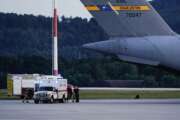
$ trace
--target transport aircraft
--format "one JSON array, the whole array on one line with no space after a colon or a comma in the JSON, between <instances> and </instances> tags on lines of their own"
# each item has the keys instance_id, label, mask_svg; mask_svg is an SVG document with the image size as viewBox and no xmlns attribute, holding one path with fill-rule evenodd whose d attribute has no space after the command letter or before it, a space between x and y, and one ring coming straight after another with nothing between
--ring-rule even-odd
<instances>
[{"instance_id":1,"label":"transport aircraft","mask_svg":"<svg viewBox=\"0 0 180 120\"><path fill-rule=\"evenodd\" d=\"M172 30L169 26L151 5L148 1L144 0L81 0L81 1L89 12L91 13L98 23L105 31L109 35L110 39L105 41L90 43L83 45L83 47L89 49L118 56L119 59L125 61L133 63L141 64L145 64L155 66L162 66L166 68L170 68L174 70L180 70L180 36Z\"/></svg>"}]
</instances>

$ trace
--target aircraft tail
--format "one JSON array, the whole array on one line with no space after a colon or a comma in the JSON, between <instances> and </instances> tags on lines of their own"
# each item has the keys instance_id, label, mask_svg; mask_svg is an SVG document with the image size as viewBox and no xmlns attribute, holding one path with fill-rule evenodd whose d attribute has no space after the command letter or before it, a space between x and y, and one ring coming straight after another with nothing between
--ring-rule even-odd
<instances>
[{"instance_id":1,"label":"aircraft tail","mask_svg":"<svg viewBox=\"0 0 180 120\"><path fill-rule=\"evenodd\" d=\"M150 4L150 3L145 0L81 0L83 4L84 4L86 8L94 17L97 21L104 29L109 35L111 37L131 37L150 36L173 35L176 35L173 31L169 26L156 11Z\"/></svg>"}]
</instances>

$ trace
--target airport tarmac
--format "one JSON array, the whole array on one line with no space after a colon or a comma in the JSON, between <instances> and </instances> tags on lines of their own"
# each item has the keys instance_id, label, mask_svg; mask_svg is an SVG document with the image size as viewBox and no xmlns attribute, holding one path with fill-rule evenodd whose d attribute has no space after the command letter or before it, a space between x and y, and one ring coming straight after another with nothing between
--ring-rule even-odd
<instances>
[{"instance_id":1,"label":"airport tarmac","mask_svg":"<svg viewBox=\"0 0 180 120\"><path fill-rule=\"evenodd\" d=\"M165 100L83 100L78 103L53 104L40 104L37 105L32 102L24 104L23 105L22 101L12 100L13 101L7 100L0 100L0 120L179 120L180 118L180 99L169 99Z\"/></svg>"}]
</instances>

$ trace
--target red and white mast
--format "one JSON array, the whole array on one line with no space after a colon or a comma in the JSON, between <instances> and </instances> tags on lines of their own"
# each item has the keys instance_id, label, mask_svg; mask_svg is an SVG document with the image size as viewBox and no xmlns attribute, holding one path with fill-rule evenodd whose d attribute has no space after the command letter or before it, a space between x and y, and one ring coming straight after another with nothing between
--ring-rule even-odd
<instances>
[{"instance_id":1,"label":"red and white mast","mask_svg":"<svg viewBox=\"0 0 180 120\"><path fill-rule=\"evenodd\" d=\"M56 0L53 0L54 7L53 8L53 24L52 28L53 32L53 52L52 50L53 54L52 52L53 57L52 58L53 62L52 69L52 74L56 76L59 74L58 67L58 22L57 7Z\"/></svg>"}]
</instances>

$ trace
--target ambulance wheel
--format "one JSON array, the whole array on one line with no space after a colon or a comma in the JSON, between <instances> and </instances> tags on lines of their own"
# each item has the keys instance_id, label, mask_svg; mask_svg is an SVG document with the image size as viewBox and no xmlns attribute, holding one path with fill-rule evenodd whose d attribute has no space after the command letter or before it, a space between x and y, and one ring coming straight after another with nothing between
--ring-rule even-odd
<instances>
[{"instance_id":1,"label":"ambulance wheel","mask_svg":"<svg viewBox=\"0 0 180 120\"><path fill-rule=\"evenodd\" d=\"M35 105L36 104L39 104L39 100L34 100Z\"/></svg>"}]
</instances>

